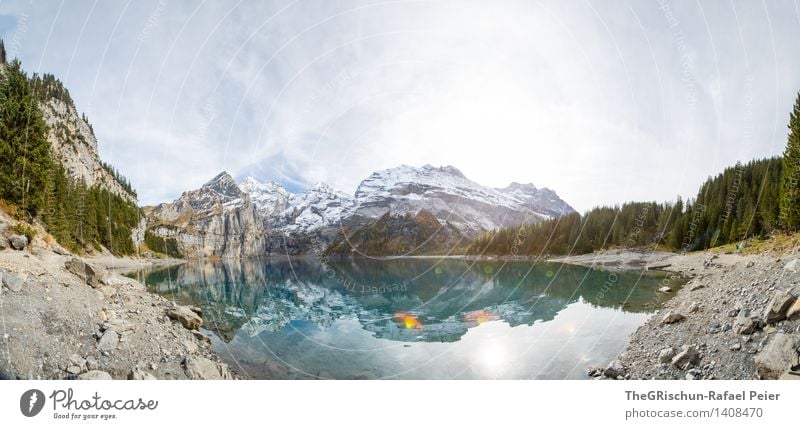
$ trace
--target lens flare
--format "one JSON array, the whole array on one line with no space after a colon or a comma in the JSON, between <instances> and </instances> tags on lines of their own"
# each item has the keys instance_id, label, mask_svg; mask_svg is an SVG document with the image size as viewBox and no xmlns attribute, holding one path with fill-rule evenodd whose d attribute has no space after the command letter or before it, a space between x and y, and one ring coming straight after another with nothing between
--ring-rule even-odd
<instances>
[{"instance_id":1,"label":"lens flare","mask_svg":"<svg viewBox=\"0 0 800 429\"><path fill-rule=\"evenodd\" d=\"M412 315L405 313L399 312L395 313L393 319L402 327L409 329L416 329L420 330L423 329L423 325L417 318Z\"/></svg>"},{"instance_id":2,"label":"lens flare","mask_svg":"<svg viewBox=\"0 0 800 429\"><path fill-rule=\"evenodd\" d=\"M466 323L478 326L486 322L497 320L499 318L495 315L484 311L477 311L465 315L464 318Z\"/></svg>"}]
</instances>

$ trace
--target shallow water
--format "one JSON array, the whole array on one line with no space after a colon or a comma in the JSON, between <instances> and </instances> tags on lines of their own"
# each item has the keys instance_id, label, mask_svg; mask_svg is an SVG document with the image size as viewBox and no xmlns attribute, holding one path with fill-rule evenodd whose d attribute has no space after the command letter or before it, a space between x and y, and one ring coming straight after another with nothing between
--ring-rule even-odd
<instances>
[{"instance_id":1,"label":"shallow water","mask_svg":"<svg viewBox=\"0 0 800 429\"><path fill-rule=\"evenodd\" d=\"M677 290L682 282L649 272L610 272L569 265L547 263L421 259L370 260L358 259L325 263L306 258L300 259L225 261L194 261L178 266L134 273L149 289L179 303L201 306L204 313L204 330L212 337L214 349L238 371L254 378L401 378L424 379L474 378L531 379L584 379L586 367L606 364L623 350L629 337L669 296L656 290L666 284Z\"/></svg>"}]
</instances>

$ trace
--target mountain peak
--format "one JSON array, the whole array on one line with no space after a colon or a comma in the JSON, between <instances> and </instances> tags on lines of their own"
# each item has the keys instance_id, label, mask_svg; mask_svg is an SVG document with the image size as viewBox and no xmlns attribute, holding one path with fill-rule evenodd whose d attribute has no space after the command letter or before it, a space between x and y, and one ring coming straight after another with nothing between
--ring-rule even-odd
<instances>
[{"instance_id":1,"label":"mountain peak","mask_svg":"<svg viewBox=\"0 0 800 429\"><path fill-rule=\"evenodd\" d=\"M539 189L532 183L527 183L511 182L509 185L504 188L501 189L506 190L525 190L536 191Z\"/></svg>"},{"instance_id":2,"label":"mountain peak","mask_svg":"<svg viewBox=\"0 0 800 429\"><path fill-rule=\"evenodd\" d=\"M430 164L426 164L421 167L422 170L429 171L435 171L462 178L466 178L461 171L455 167L451 165L436 167Z\"/></svg>"},{"instance_id":3,"label":"mountain peak","mask_svg":"<svg viewBox=\"0 0 800 429\"><path fill-rule=\"evenodd\" d=\"M247 176L240 184L242 186L251 186L256 187L262 184L261 182L251 176Z\"/></svg>"},{"instance_id":4,"label":"mountain peak","mask_svg":"<svg viewBox=\"0 0 800 429\"><path fill-rule=\"evenodd\" d=\"M218 193L226 197L238 198L240 196L241 192L232 176L227 171L223 171L204 184L201 189L207 189Z\"/></svg>"}]
</instances>

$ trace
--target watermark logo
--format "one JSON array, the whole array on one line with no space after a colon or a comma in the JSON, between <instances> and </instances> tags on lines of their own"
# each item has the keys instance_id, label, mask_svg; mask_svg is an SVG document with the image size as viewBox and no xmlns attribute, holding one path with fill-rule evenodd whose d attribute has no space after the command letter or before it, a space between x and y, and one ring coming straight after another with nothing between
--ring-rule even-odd
<instances>
[{"instance_id":1,"label":"watermark logo","mask_svg":"<svg viewBox=\"0 0 800 429\"><path fill-rule=\"evenodd\" d=\"M42 391L35 389L30 389L22 394L20 401L20 409L23 415L27 417L34 417L42 410L45 404L45 396Z\"/></svg>"}]
</instances>

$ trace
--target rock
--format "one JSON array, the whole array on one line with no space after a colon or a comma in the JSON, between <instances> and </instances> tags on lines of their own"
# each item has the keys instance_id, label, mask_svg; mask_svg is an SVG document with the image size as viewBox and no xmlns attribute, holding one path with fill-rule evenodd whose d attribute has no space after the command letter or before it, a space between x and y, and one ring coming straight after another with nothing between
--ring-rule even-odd
<instances>
[{"instance_id":1,"label":"rock","mask_svg":"<svg viewBox=\"0 0 800 429\"><path fill-rule=\"evenodd\" d=\"M101 279L104 274L102 270L84 262L78 258L72 258L65 263L66 269L77 276L87 284L94 288L101 287Z\"/></svg>"},{"instance_id":2,"label":"rock","mask_svg":"<svg viewBox=\"0 0 800 429\"><path fill-rule=\"evenodd\" d=\"M190 331L194 336L197 339L206 343L211 343L211 338L207 336L199 331L195 330Z\"/></svg>"},{"instance_id":3,"label":"rock","mask_svg":"<svg viewBox=\"0 0 800 429\"><path fill-rule=\"evenodd\" d=\"M685 319L686 317L680 313L676 312L670 310L663 318L661 323L664 324L671 324L679 322Z\"/></svg>"},{"instance_id":4,"label":"rock","mask_svg":"<svg viewBox=\"0 0 800 429\"><path fill-rule=\"evenodd\" d=\"M87 356L86 361L86 368L91 371L92 370L96 370L99 368L99 364L97 360L92 356Z\"/></svg>"},{"instance_id":5,"label":"rock","mask_svg":"<svg viewBox=\"0 0 800 429\"><path fill-rule=\"evenodd\" d=\"M691 287L690 290L691 291L696 291L702 289L706 287L705 285L699 284L701 285L696 285Z\"/></svg>"},{"instance_id":6,"label":"rock","mask_svg":"<svg viewBox=\"0 0 800 429\"><path fill-rule=\"evenodd\" d=\"M695 369L691 369L686 373L685 378L687 380L693 380L700 379L702 378L702 374L699 370Z\"/></svg>"},{"instance_id":7,"label":"rock","mask_svg":"<svg viewBox=\"0 0 800 429\"><path fill-rule=\"evenodd\" d=\"M114 288L109 286L102 286L98 288L98 289L105 298L110 299L114 297L118 291Z\"/></svg>"},{"instance_id":8,"label":"rock","mask_svg":"<svg viewBox=\"0 0 800 429\"><path fill-rule=\"evenodd\" d=\"M78 375L78 380L113 380L110 374L104 371L96 370L92 370L85 373Z\"/></svg>"},{"instance_id":9,"label":"rock","mask_svg":"<svg viewBox=\"0 0 800 429\"><path fill-rule=\"evenodd\" d=\"M692 302L689 307L688 310L689 313L694 313L698 311L700 307L698 303L696 302Z\"/></svg>"},{"instance_id":10,"label":"rock","mask_svg":"<svg viewBox=\"0 0 800 429\"><path fill-rule=\"evenodd\" d=\"M128 380L157 380L157 378L151 374L137 369L133 369L128 375Z\"/></svg>"},{"instance_id":11,"label":"rock","mask_svg":"<svg viewBox=\"0 0 800 429\"><path fill-rule=\"evenodd\" d=\"M197 344L190 340L186 340L184 341L183 342L184 346L186 349L188 354L195 354L199 350Z\"/></svg>"},{"instance_id":12,"label":"rock","mask_svg":"<svg viewBox=\"0 0 800 429\"><path fill-rule=\"evenodd\" d=\"M133 283L133 280L120 274L118 274L112 271L108 271L100 277L100 283L101 283L107 286L124 286Z\"/></svg>"},{"instance_id":13,"label":"rock","mask_svg":"<svg viewBox=\"0 0 800 429\"><path fill-rule=\"evenodd\" d=\"M800 319L800 299L798 299L787 309L786 314L786 318L793 321L799 319Z\"/></svg>"},{"instance_id":14,"label":"rock","mask_svg":"<svg viewBox=\"0 0 800 429\"><path fill-rule=\"evenodd\" d=\"M81 355L74 354L69 357L69 359L70 363L75 366L77 366L81 368L85 368L86 366L87 361L80 356Z\"/></svg>"},{"instance_id":15,"label":"rock","mask_svg":"<svg viewBox=\"0 0 800 429\"><path fill-rule=\"evenodd\" d=\"M800 258L795 258L797 259L793 259L785 264L784 269L786 271L792 272L793 273L797 273L800 268Z\"/></svg>"},{"instance_id":16,"label":"rock","mask_svg":"<svg viewBox=\"0 0 800 429\"><path fill-rule=\"evenodd\" d=\"M672 288L668 287L669 286L665 286L660 288L659 287L658 291L663 293L667 293L672 292Z\"/></svg>"},{"instance_id":17,"label":"rock","mask_svg":"<svg viewBox=\"0 0 800 429\"><path fill-rule=\"evenodd\" d=\"M10 242L9 241L5 236L1 235L0 236L0 250L4 250L8 248L10 246Z\"/></svg>"},{"instance_id":18,"label":"rock","mask_svg":"<svg viewBox=\"0 0 800 429\"><path fill-rule=\"evenodd\" d=\"M203 314L203 312L201 308L196 306L188 306L188 307L191 311L195 313L202 318Z\"/></svg>"},{"instance_id":19,"label":"rock","mask_svg":"<svg viewBox=\"0 0 800 429\"><path fill-rule=\"evenodd\" d=\"M658 361L661 363L671 363L671 362L673 358L676 354L677 353L675 349L671 347L667 347L669 348L662 349L659 353L658 357Z\"/></svg>"},{"instance_id":20,"label":"rock","mask_svg":"<svg viewBox=\"0 0 800 429\"><path fill-rule=\"evenodd\" d=\"M757 328L759 324L757 320L750 318L741 317L736 320L735 327L735 333L742 335L749 335L753 333Z\"/></svg>"},{"instance_id":21,"label":"rock","mask_svg":"<svg viewBox=\"0 0 800 429\"><path fill-rule=\"evenodd\" d=\"M729 317L736 317L739 313L739 309L733 309L729 310L727 314L728 314Z\"/></svg>"},{"instance_id":22,"label":"rock","mask_svg":"<svg viewBox=\"0 0 800 429\"><path fill-rule=\"evenodd\" d=\"M672 360L671 364L675 367L679 369L685 370L696 364L700 361L700 354L694 346L686 345L682 347L681 352L675 355Z\"/></svg>"},{"instance_id":23,"label":"rock","mask_svg":"<svg viewBox=\"0 0 800 429\"><path fill-rule=\"evenodd\" d=\"M106 352L115 350L118 345L119 341L119 337L117 333L112 329L107 329L97 343L97 349L102 352Z\"/></svg>"},{"instance_id":24,"label":"rock","mask_svg":"<svg viewBox=\"0 0 800 429\"><path fill-rule=\"evenodd\" d=\"M740 343L736 343L732 345L731 345L729 349L732 351L738 351L741 349L741 345Z\"/></svg>"},{"instance_id":25,"label":"rock","mask_svg":"<svg viewBox=\"0 0 800 429\"><path fill-rule=\"evenodd\" d=\"M599 377L603 375L604 369L605 368L597 367L591 367L586 370L586 372L587 376L592 377Z\"/></svg>"},{"instance_id":26,"label":"rock","mask_svg":"<svg viewBox=\"0 0 800 429\"><path fill-rule=\"evenodd\" d=\"M11 247L16 250L23 250L28 244L28 240L26 236L22 235L15 234L8 237Z\"/></svg>"},{"instance_id":27,"label":"rock","mask_svg":"<svg viewBox=\"0 0 800 429\"><path fill-rule=\"evenodd\" d=\"M66 372L70 373L71 374L76 375L81 373L81 369L80 367L75 365L71 365L66 368Z\"/></svg>"},{"instance_id":28,"label":"rock","mask_svg":"<svg viewBox=\"0 0 800 429\"><path fill-rule=\"evenodd\" d=\"M22 290L24 283L23 279L13 274L6 272L2 273L2 282L3 286L13 292L18 292Z\"/></svg>"},{"instance_id":29,"label":"rock","mask_svg":"<svg viewBox=\"0 0 800 429\"><path fill-rule=\"evenodd\" d=\"M170 319L179 321L186 329L195 330L201 326L203 322L200 316L199 316L188 307L183 306L179 306L168 310L166 314Z\"/></svg>"},{"instance_id":30,"label":"rock","mask_svg":"<svg viewBox=\"0 0 800 429\"><path fill-rule=\"evenodd\" d=\"M789 335L782 333L776 333L770 342L765 346L763 350L754 357L754 362L756 366L756 371L760 379L777 379L795 363L797 359L797 355L795 349L795 340Z\"/></svg>"},{"instance_id":31,"label":"rock","mask_svg":"<svg viewBox=\"0 0 800 429\"><path fill-rule=\"evenodd\" d=\"M185 357L184 364L185 371L188 378L194 380L224 380L232 378L226 364L216 363L206 358L200 357Z\"/></svg>"},{"instance_id":32,"label":"rock","mask_svg":"<svg viewBox=\"0 0 800 429\"><path fill-rule=\"evenodd\" d=\"M777 291L770 301L765 310L763 318L767 324L773 324L785 319L787 311L794 303L796 299L789 289L785 291Z\"/></svg>"}]
</instances>

